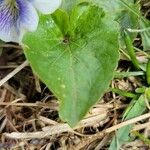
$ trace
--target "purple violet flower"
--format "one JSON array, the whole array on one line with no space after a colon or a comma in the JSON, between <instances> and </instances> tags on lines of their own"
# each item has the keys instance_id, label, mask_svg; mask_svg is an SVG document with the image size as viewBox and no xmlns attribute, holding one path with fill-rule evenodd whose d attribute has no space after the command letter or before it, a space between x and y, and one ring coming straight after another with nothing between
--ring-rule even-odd
<instances>
[{"instance_id":1,"label":"purple violet flower","mask_svg":"<svg viewBox=\"0 0 150 150\"><path fill-rule=\"evenodd\" d=\"M60 5L61 4L61 0L0 0L0 39L6 42L16 42L20 43L23 37L23 36L26 31L30 31L32 32L36 30L38 25L39 19L36 9L40 12L44 14L50 14L54 12Z\"/></svg>"}]
</instances>

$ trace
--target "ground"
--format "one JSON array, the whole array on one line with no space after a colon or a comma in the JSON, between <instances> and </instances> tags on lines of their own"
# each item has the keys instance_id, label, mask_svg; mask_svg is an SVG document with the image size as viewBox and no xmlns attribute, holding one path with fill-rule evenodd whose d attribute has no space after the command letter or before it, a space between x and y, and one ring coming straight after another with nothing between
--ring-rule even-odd
<instances>
[{"instance_id":1,"label":"ground","mask_svg":"<svg viewBox=\"0 0 150 150\"><path fill-rule=\"evenodd\" d=\"M61 121L58 115L58 109L59 103L53 94L33 73L29 65L26 60L21 47L14 43L6 43L2 44L3 52L0 58L0 80L0 130L1 134L0 145L0 149L13 149L17 150L21 149L30 150L50 150L48 149L57 150L66 150L76 149L74 150L84 149L93 150L108 149L111 140L114 135L116 130L123 126L130 124L129 120L121 124L122 114L129 104L131 100L130 96L126 96L116 92L116 91L106 92L102 99L94 106L83 120L73 129L72 129L65 123ZM130 92L134 92L136 88L145 84L142 76L132 76L124 78L116 78L111 81L110 87L114 88L118 88L124 91ZM138 131L148 138L150 135L150 120L144 116L140 116L133 120L134 126L133 131ZM136 138L131 142L129 142L122 147L123 150L131 149L140 150L148 150L150 142L146 142L140 138ZM119 64L117 71L119 72L132 70L132 63L121 53ZM149 0L141 2L143 15L150 19L150 2ZM136 55L139 61L147 61L147 55L149 52L138 51ZM135 44L141 48L140 36L135 39ZM139 117L145 117L144 119Z\"/></svg>"}]
</instances>

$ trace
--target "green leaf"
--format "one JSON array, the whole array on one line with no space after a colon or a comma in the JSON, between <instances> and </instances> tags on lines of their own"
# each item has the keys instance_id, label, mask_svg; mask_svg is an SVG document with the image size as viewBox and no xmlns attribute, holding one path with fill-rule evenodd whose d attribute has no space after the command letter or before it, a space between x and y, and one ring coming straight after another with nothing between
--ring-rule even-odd
<instances>
[{"instance_id":1,"label":"green leaf","mask_svg":"<svg viewBox=\"0 0 150 150\"><path fill-rule=\"evenodd\" d=\"M114 1L110 0L106 0L108 1L102 0L94 0L94 1L97 5L102 7L103 8L105 12L109 12L110 13L111 11L111 15L112 15L116 14L119 9L120 9L120 4L118 0L112 0Z\"/></svg>"},{"instance_id":2,"label":"green leaf","mask_svg":"<svg viewBox=\"0 0 150 150\"><path fill-rule=\"evenodd\" d=\"M128 125L118 130L115 135L110 145L109 150L119 150L122 145L128 142L129 142L130 138L130 134L129 136L131 130L133 126L134 125ZM139 116L144 113L145 109L146 110L145 97L144 95L141 95L138 100L134 103L132 103L136 100L132 100L131 103L124 114L123 118L125 118L125 120L126 120Z\"/></svg>"},{"instance_id":3,"label":"green leaf","mask_svg":"<svg viewBox=\"0 0 150 150\"><path fill-rule=\"evenodd\" d=\"M140 29L144 31L141 32L142 41L143 49L146 50L150 50L150 21L146 19L143 17L140 19Z\"/></svg>"},{"instance_id":4,"label":"green leaf","mask_svg":"<svg viewBox=\"0 0 150 150\"><path fill-rule=\"evenodd\" d=\"M66 33L70 32L68 31L69 27L69 15L67 14L68 13L62 10L58 9L53 15L52 13L52 17L58 27L61 31L64 36L68 34Z\"/></svg>"},{"instance_id":5,"label":"green leaf","mask_svg":"<svg viewBox=\"0 0 150 150\"><path fill-rule=\"evenodd\" d=\"M121 5L123 10L122 11L119 16L119 21L121 25L122 28L124 29L129 28L134 29L139 27L138 23L138 19L140 15L140 6L139 4L135 4L130 2L126 7L126 5L124 6L123 4ZM136 13L133 13L134 12Z\"/></svg>"},{"instance_id":6,"label":"green leaf","mask_svg":"<svg viewBox=\"0 0 150 150\"><path fill-rule=\"evenodd\" d=\"M120 1L120 6L122 9L122 10L119 14L117 20L119 22L121 29L120 43L120 47L123 49L125 49L126 46L124 38L124 30L129 29L138 29L139 27L139 19L141 14L140 13L140 7L139 3L134 3L134 1L126 0L127 1L122 0L118 0ZM131 41L132 43L135 39L137 35L137 32L128 32L129 37L130 36Z\"/></svg>"},{"instance_id":7,"label":"green leaf","mask_svg":"<svg viewBox=\"0 0 150 150\"><path fill-rule=\"evenodd\" d=\"M113 19L117 20L117 21L120 25L121 30L120 35L120 47L124 49L125 45L123 37L123 33L124 29L128 29L126 28L133 29L138 29L139 27L139 20L138 20L141 15L140 12L140 4L138 2L134 2L134 0L106 0L108 1L100 0L94 0L95 3L104 9L104 11L110 14ZM132 41L133 43L133 41L137 35L137 33L135 32L133 33L128 33Z\"/></svg>"},{"instance_id":8,"label":"green leaf","mask_svg":"<svg viewBox=\"0 0 150 150\"><path fill-rule=\"evenodd\" d=\"M132 133L135 137L136 135L136 139L137 138L144 142L144 144L149 145L150 145L150 141L149 137L146 136L138 131L135 131Z\"/></svg>"},{"instance_id":9,"label":"green leaf","mask_svg":"<svg viewBox=\"0 0 150 150\"><path fill-rule=\"evenodd\" d=\"M67 121L71 127L76 125L85 115L92 106L94 104L98 101L108 87L111 79L112 79L114 70L116 68L118 60L118 26L114 21L110 20L109 16L104 17L104 13L100 7L86 3L82 3L73 9L70 18L69 29L65 30L70 31L68 36L64 36L60 27L54 22L50 16L42 16L40 19L40 23L38 29L36 33L28 33L24 39L24 43L28 45L28 48L25 49L25 53L27 58L30 63L33 70L57 97L60 103L59 114L63 121Z\"/></svg>"}]
</instances>

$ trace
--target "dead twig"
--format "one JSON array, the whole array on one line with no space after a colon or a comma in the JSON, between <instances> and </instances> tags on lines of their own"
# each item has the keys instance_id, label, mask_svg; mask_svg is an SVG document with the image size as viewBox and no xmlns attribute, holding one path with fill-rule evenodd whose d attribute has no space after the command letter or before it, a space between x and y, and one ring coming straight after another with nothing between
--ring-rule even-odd
<instances>
[{"instance_id":1,"label":"dead twig","mask_svg":"<svg viewBox=\"0 0 150 150\"><path fill-rule=\"evenodd\" d=\"M36 132L30 133L20 133L22 132L5 133L4 135L9 138L16 139L25 139L40 138L44 138L48 137L52 135L59 134L65 132L71 132L74 130L67 124L59 124L52 126L43 128L43 131ZM100 138L106 134L110 133L127 125L133 124L144 119L146 119L150 117L150 113L146 113L146 114L140 116L123 122L119 124L113 126L103 131L92 136L90 136L90 140L91 138L92 140L98 137ZM76 127L73 129L77 129L95 124L95 122L102 120L107 117L107 113L100 115L89 118L84 120L80 122L80 124Z\"/></svg>"},{"instance_id":2,"label":"dead twig","mask_svg":"<svg viewBox=\"0 0 150 150\"><path fill-rule=\"evenodd\" d=\"M0 81L0 86L1 86L14 76L16 74L20 71L25 67L29 65L27 64L29 64L27 60L19 66L10 73L5 77L1 80Z\"/></svg>"},{"instance_id":3,"label":"dead twig","mask_svg":"<svg viewBox=\"0 0 150 150\"><path fill-rule=\"evenodd\" d=\"M43 131L28 133L15 132L9 133L4 133L4 137L5 136L9 138L16 139L32 139L36 138L40 139L42 138L46 138L52 135L60 134L66 132L73 132L73 134L75 129L79 129L84 127L91 126L94 124L99 123L101 121L102 121L108 117L107 112L105 112L102 114L91 117L85 119L80 122L78 126L77 126L73 129L67 124L66 123L56 124L52 126L48 126L43 128Z\"/></svg>"}]
</instances>

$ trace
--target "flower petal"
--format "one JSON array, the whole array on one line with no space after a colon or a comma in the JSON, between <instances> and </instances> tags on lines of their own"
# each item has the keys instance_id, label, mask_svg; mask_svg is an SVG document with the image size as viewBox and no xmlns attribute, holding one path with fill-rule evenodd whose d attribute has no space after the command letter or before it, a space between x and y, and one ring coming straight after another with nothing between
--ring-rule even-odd
<instances>
[{"instance_id":1,"label":"flower petal","mask_svg":"<svg viewBox=\"0 0 150 150\"><path fill-rule=\"evenodd\" d=\"M20 26L25 28L26 30L31 31L35 31L37 28L39 20L39 18L35 8L34 7L29 1L21 0L16 0L19 7L20 12L19 15L18 21L20 22Z\"/></svg>"},{"instance_id":2,"label":"flower petal","mask_svg":"<svg viewBox=\"0 0 150 150\"><path fill-rule=\"evenodd\" d=\"M29 1L20 0L16 0L14 3L10 1L2 0L0 2L0 39L6 42L10 42L10 41L14 42L18 42L20 43L22 39L25 32L25 31L29 30L30 31L35 31L37 27L39 18L35 9Z\"/></svg>"},{"instance_id":3,"label":"flower petal","mask_svg":"<svg viewBox=\"0 0 150 150\"><path fill-rule=\"evenodd\" d=\"M32 2L36 9L37 8L41 13L45 14L49 14L53 13L56 9L58 9L61 4L62 0L31 0L29 1L33 1Z\"/></svg>"},{"instance_id":4,"label":"flower petal","mask_svg":"<svg viewBox=\"0 0 150 150\"><path fill-rule=\"evenodd\" d=\"M13 10L11 5L6 1L5 0L1 0L0 3L0 39L7 42L12 41L16 42L17 40L18 42L18 32L15 27L15 25L17 18L17 11L13 11L15 13L12 13L12 10Z\"/></svg>"},{"instance_id":5,"label":"flower petal","mask_svg":"<svg viewBox=\"0 0 150 150\"><path fill-rule=\"evenodd\" d=\"M13 27L8 30L1 30L0 28L0 39L6 42L10 42L10 41L14 42L18 42L16 43L20 42L21 36L16 32L16 28Z\"/></svg>"}]
</instances>

